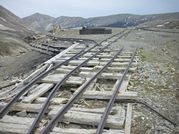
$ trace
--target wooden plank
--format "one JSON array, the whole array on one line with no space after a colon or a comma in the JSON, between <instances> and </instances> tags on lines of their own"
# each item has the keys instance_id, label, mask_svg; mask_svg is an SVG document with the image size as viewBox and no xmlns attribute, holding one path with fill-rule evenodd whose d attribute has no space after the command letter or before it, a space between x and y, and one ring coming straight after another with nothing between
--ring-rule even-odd
<instances>
[{"instance_id":1,"label":"wooden plank","mask_svg":"<svg viewBox=\"0 0 179 134\"><path fill-rule=\"evenodd\" d=\"M94 52L88 52L84 54L83 57L87 57L85 56L89 57L95 54Z\"/></svg>"},{"instance_id":2,"label":"wooden plank","mask_svg":"<svg viewBox=\"0 0 179 134\"><path fill-rule=\"evenodd\" d=\"M132 115L132 104L130 103L128 103L127 107L127 111L125 123L125 134L130 134L131 129Z\"/></svg>"},{"instance_id":3,"label":"wooden plank","mask_svg":"<svg viewBox=\"0 0 179 134\"><path fill-rule=\"evenodd\" d=\"M112 71L113 73L115 71L116 72L123 71L127 68L123 67L109 67L105 70L110 72ZM137 68L138 67L133 67L129 69L129 72L134 72ZM94 69L100 69L104 66L95 66Z\"/></svg>"},{"instance_id":4,"label":"wooden plank","mask_svg":"<svg viewBox=\"0 0 179 134\"><path fill-rule=\"evenodd\" d=\"M0 133L8 133L23 134L27 134L28 130L34 119L34 118L21 117L13 116L4 116L0 121ZM40 133L38 132L37 132L38 134Z\"/></svg>"},{"instance_id":5,"label":"wooden plank","mask_svg":"<svg viewBox=\"0 0 179 134\"><path fill-rule=\"evenodd\" d=\"M45 64L51 64L51 63L56 61L57 58L59 58L64 55L69 51L73 49L78 45L80 44L78 43L76 43L74 44L60 53L52 58L45 62Z\"/></svg>"},{"instance_id":6,"label":"wooden plank","mask_svg":"<svg viewBox=\"0 0 179 134\"><path fill-rule=\"evenodd\" d=\"M56 71L54 72L61 73L70 73L68 72L72 71L72 69L73 69L77 66L67 66L65 67L64 65L63 67L56 69ZM82 67L78 70L83 71L91 71L95 68L91 67Z\"/></svg>"},{"instance_id":7,"label":"wooden plank","mask_svg":"<svg viewBox=\"0 0 179 134\"><path fill-rule=\"evenodd\" d=\"M104 112L105 108L97 109L92 109L82 108L76 107L78 108L73 107L66 115L65 113L64 119L61 121L65 122L67 121L79 124L94 125L98 125L99 122L102 114ZM29 128L29 125L32 124L32 123L34 119L33 118L29 118L10 116L5 116L4 118L0 120L0 123L3 123L0 126L0 131L6 131L3 129L7 128L19 129L24 130L19 132L22 133L26 132L27 128ZM117 109L118 110L116 114L117 115L110 115L108 116L107 125L105 126L112 128L122 128L124 123L125 110L118 107L115 107L115 113ZM62 108L60 107L56 107L56 108L51 111L50 111L49 115L52 117L57 111L56 109ZM38 108L41 108L37 106L35 108L38 112ZM93 112L97 112L95 113L89 113L88 111ZM29 105L27 104L23 104L27 107ZM6 125L9 124L9 127ZM11 125L11 124L15 124L16 125ZM2 125L3 127L2 129L1 127ZM11 126L15 126L14 128ZM9 132L7 129L5 130ZM32 111L34 111L33 109Z\"/></svg>"},{"instance_id":8,"label":"wooden plank","mask_svg":"<svg viewBox=\"0 0 179 134\"><path fill-rule=\"evenodd\" d=\"M66 60L70 58L71 57L61 57L56 60ZM85 60L89 58L82 57L77 59L81 60ZM91 60L99 60L99 58L94 58ZM75 54L76 54L76 53L75 52Z\"/></svg>"},{"instance_id":9,"label":"wooden plank","mask_svg":"<svg viewBox=\"0 0 179 134\"><path fill-rule=\"evenodd\" d=\"M41 67L36 70L31 74L19 83L16 87L16 89L18 89L24 86L24 84L28 83L30 81L34 78L36 77L46 70L49 66L50 65L45 64L47 65L42 65Z\"/></svg>"},{"instance_id":10,"label":"wooden plank","mask_svg":"<svg viewBox=\"0 0 179 134\"><path fill-rule=\"evenodd\" d=\"M0 122L0 133L11 133L26 134L28 131L29 126L30 128L31 123L27 124L22 124L14 123L14 121L12 122L4 123ZM55 127L50 134L94 134L96 131L96 129L86 129L70 128L63 128ZM122 130L111 129L107 130L104 129L104 134L124 134L124 131ZM34 121L34 118L26 118L16 117L16 120L15 121L21 120L21 122L23 122L22 120L33 119ZM37 129L36 134L40 134L40 131L43 129L41 128L39 129Z\"/></svg>"},{"instance_id":11,"label":"wooden plank","mask_svg":"<svg viewBox=\"0 0 179 134\"><path fill-rule=\"evenodd\" d=\"M42 104L38 104L24 103L17 103L9 110L12 111L19 111L17 112L21 111L32 112L36 113L39 112L39 111L42 106ZM1 103L0 106L0 108L2 108L6 105ZM17 118L15 117L11 119ZM11 117L10 115L9 117Z\"/></svg>"},{"instance_id":12,"label":"wooden plank","mask_svg":"<svg viewBox=\"0 0 179 134\"><path fill-rule=\"evenodd\" d=\"M75 68L77 66L66 65L68 66L63 65L59 68L67 69L71 70ZM58 70L58 69L57 68L57 70Z\"/></svg>"},{"instance_id":13,"label":"wooden plank","mask_svg":"<svg viewBox=\"0 0 179 134\"><path fill-rule=\"evenodd\" d=\"M78 59L80 60L85 60L89 59L85 57L81 57L81 58ZM92 58L92 60L97 60L98 62L99 58Z\"/></svg>"},{"instance_id":14,"label":"wooden plank","mask_svg":"<svg viewBox=\"0 0 179 134\"><path fill-rule=\"evenodd\" d=\"M44 50L48 52L48 51L52 51L53 52L54 51L59 52L59 50L55 48L50 47L41 45L31 44L31 46L36 48Z\"/></svg>"},{"instance_id":15,"label":"wooden plank","mask_svg":"<svg viewBox=\"0 0 179 134\"><path fill-rule=\"evenodd\" d=\"M101 93L95 93L97 92L90 94L89 92L85 94L81 97L84 99L90 99L88 100L94 99L107 101L109 100L111 96L109 96L113 94L111 92L109 95L105 95L110 92L104 93L99 94ZM118 95L116 99L116 101L118 101L128 99L136 99L137 97L137 93L135 92L130 93L132 92L125 92L118 94ZM51 103L56 105L59 104L63 104L67 102L68 100L68 98L61 98L57 97L59 98L54 98L52 102ZM35 102L36 103L44 103L46 99L45 97L40 97L36 99Z\"/></svg>"},{"instance_id":16,"label":"wooden plank","mask_svg":"<svg viewBox=\"0 0 179 134\"><path fill-rule=\"evenodd\" d=\"M6 116L8 115L4 116L1 120L0 118L0 133L15 133L26 134L28 129L32 123L34 119L35 118L16 117L18 116Z\"/></svg>"},{"instance_id":17,"label":"wooden plank","mask_svg":"<svg viewBox=\"0 0 179 134\"><path fill-rule=\"evenodd\" d=\"M120 58L129 58L129 59L133 56L131 55L121 55L117 57ZM136 55L135 58L138 59L140 57Z\"/></svg>"},{"instance_id":18,"label":"wooden plank","mask_svg":"<svg viewBox=\"0 0 179 134\"><path fill-rule=\"evenodd\" d=\"M73 107L68 111L74 112L72 111L90 113L103 114L105 109L105 107L101 108L89 108L77 107ZM126 112L125 111L123 107L119 106L114 106L111 111L111 113L122 114ZM64 105L56 106L58 105L54 105L50 107L52 113L53 111L54 113L58 110L62 108ZM112 114L115 116L117 115ZM117 110L117 113L116 112Z\"/></svg>"},{"instance_id":19,"label":"wooden plank","mask_svg":"<svg viewBox=\"0 0 179 134\"><path fill-rule=\"evenodd\" d=\"M130 63L126 62L114 62L110 65L114 67L115 66L126 66ZM100 62L100 64L98 64L103 66L108 62ZM138 63L134 62L133 61L132 66L137 66L137 64Z\"/></svg>"},{"instance_id":20,"label":"wooden plank","mask_svg":"<svg viewBox=\"0 0 179 134\"><path fill-rule=\"evenodd\" d=\"M39 52L44 54L51 55L51 56L55 54L52 52L48 52L50 51L43 50L39 48L31 47L31 49Z\"/></svg>"},{"instance_id":21,"label":"wooden plank","mask_svg":"<svg viewBox=\"0 0 179 134\"><path fill-rule=\"evenodd\" d=\"M53 74L49 75L42 79L41 82L46 83L57 83L61 80L62 80L65 75L66 74ZM85 79L80 77L74 76L70 76L69 79L64 83L66 84L81 85L85 80Z\"/></svg>"},{"instance_id":22,"label":"wooden plank","mask_svg":"<svg viewBox=\"0 0 179 134\"><path fill-rule=\"evenodd\" d=\"M87 88L87 89L85 90L90 91L96 90L95 83L96 85L97 79L95 79Z\"/></svg>"},{"instance_id":23,"label":"wooden plank","mask_svg":"<svg viewBox=\"0 0 179 134\"><path fill-rule=\"evenodd\" d=\"M5 95L10 93L12 89L13 91L13 88L12 88L11 88L4 90L0 90L1 92L0 91L0 96L1 98L5 96Z\"/></svg>"},{"instance_id":24,"label":"wooden plank","mask_svg":"<svg viewBox=\"0 0 179 134\"><path fill-rule=\"evenodd\" d=\"M28 118L13 116L9 116L7 115L5 116L1 119L0 120L1 123L12 123L17 124L28 125L32 123L34 119L32 118Z\"/></svg>"},{"instance_id":25,"label":"wooden plank","mask_svg":"<svg viewBox=\"0 0 179 134\"><path fill-rule=\"evenodd\" d=\"M62 118L62 122L66 122L66 121L74 123L81 124L96 126L99 124L102 114L91 113L83 112L70 111L65 114L63 120ZM118 114L118 116L109 115L106 123L106 127L112 128L116 129L123 128L124 122L125 111L124 113L120 113L120 118ZM51 118L54 117L57 112L58 111L51 111L50 110L49 115Z\"/></svg>"},{"instance_id":26,"label":"wooden plank","mask_svg":"<svg viewBox=\"0 0 179 134\"><path fill-rule=\"evenodd\" d=\"M80 64L84 61L86 60L73 60L69 62L68 65L75 66L79 65ZM99 61L95 60L92 60L88 62L85 64L88 66L94 66L99 65ZM60 63L66 61L64 60L57 60L55 61Z\"/></svg>"},{"instance_id":27,"label":"wooden plank","mask_svg":"<svg viewBox=\"0 0 179 134\"><path fill-rule=\"evenodd\" d=\"M32 104L22 103L18 103L14 105L11 109L11 111L24 111L24 110L28 112L35 112L35 113L39 112L39 111L43 104ZM105 108L89 108L77 107L73 107L68 111L74 112L72 111L80 112L95 113L102 114L104 112ZM59 109L60 109L65 105L63 104L59 105L60 104L56 105L50 105L50 106L47 111L47 114L50 109L52 111L55 112ZM119 106L116 106L112 108L111 113L114 113L116 111L120 111L117 113L122 113L126 111L121 107ZM4 104L0 104L0 108L1 108L6 105ZM6 121L10 119L4 118L4 121L8 122ZM25 123L27 124L30 122ZM7 116L10 117L12 116ZM14 119L13 117L12 119Z\"/></svg>"},{"instance_id":28,"label":"wooden plank","mask_svg":"<svg viewBox=\"0 0 179 134\"><path fill-rule=\"evenodd\" d=\"M54 131L50 134L95 134L96 130L97 129L85 129L71 128L62 128L56 127L52 130ZM109 129L109 130L104 129L103 134L124 134L124 131L122 130Z\"/></svg>"},{"instance_id":29,"label":"wooden plank","mask_svg":"<svg viewBox=\"0 0 179 134\"><path fill-rule=\"evenodd\" d=\"M101 73L98 77L98 78L105 79L110 79L114 80L118 79L123 75L120 73L108 73L105 72ZM94 76L96 72L80 72L79 75L80 76L84 78L89 78L93 76L93 74ZM127 75L126 80L128 76L129 75Z\"/></svg>"},{"instance_id":30,"label":"wooden plank","mask_svg":"<svg viewBox=\"0 0 179 134\"><path fill-rule=\"evenodd\" d=\"M62 56L63 57L71 57L75 55L73 54L69 54L67 53ZM59 59L58 58L54 60L56 61L55 62Z\"/></svg>"},{"instance_id":31,"label":"wooden plank","mask_svg":"<svg viewBox=\"0 0 179 134\"><path fill-rule=\"evenodd\" d=\"M126 92L128 84L129 84L130 78L131 76L130 75L126 78L128 79L123 80L123 81L119 90L119 92ZM112 91L114 91L119 83L120 83L120 79L118 79L114 85L112 89Z\"/></svg>"},{"instance_id":32,"label":"wooden plank","mask_svg":"<svg viewBox=\"0 0 179 134\"><path fill-rule=\"evenodd\" d=\"M119 91L120 92L126 92L127 90L128 85L130 80L131 75L130 74L127 78L129 79L124 80L121 85L121 87Z\"/></svg>"},{"instance_id":33,"label":"wooden plank","mask_svg":"<svg viewBox=\"0 0 179 134\"><path fill-rule=\"evenodd\" d=\"M175 128L174 133L175 134L179 134L179 128L178 124Z\"/></svg>"},{"instance_id":34,"label":"wooden plank","mask_svg":"<svg viewBox=\"0 0 179 134\"><path fill-rule=\"evenodd\" d=\"M110 91L102 91L104 92L98 91L88 91L84 92L84 93L82 97L86 99L93 99L106 100L110 99L110 98L112 94L112 92ZM136 99L138 95L137 92L119 92L117 97L116 100L117 101L123 99Z\"/></svg>"},{"instance_id":35,"label":"wooden plank","mask_svg":"<svg viewBox=\"0 0 179 134\"><path fill-rule=\"evenodd\" d=\"M64 98L58 97L59 98L54 98L51 100L51 104L57 105L61 104L65 104L68 100L68 98ZM45 97L38 97L35 101L35 103L44 103L47 98Z\"/></svg>"},{"instance_id":36,"label":"wooden plank","mask_svg":"<svg viewBox=\"0 0 179 134\"><path fill-rule=\"evenodd\" d=\"M45 93L52 88L54 84L44 83L41 84L34 89L36 92L34 92L23 99L22 102L30 103L37 98Z\"/></svg>"},{"instance_id":37,"label":"wooden plank","mask_svg":"<svg viewBox=\"0 0 179 134\"><path fill-rule=\"evenodd\" d=\"M71 70L75 68L76 66L69 65L67 66L62 66L56 70L61 69L66 69ZM93 67L80 67L80 70L89 70L89 71L93 70Z\"/></svg>"},{"instance_id":38,"label":"wooden plank","mask_svg":"<svg viewBox=\"0 0 179 134\"><path fill-rule=\"evenodd\" d=\"M123 58L115 58L114 61L117 62L129 62L131 60L129 59L125 58L127 59ZM111 59L109 58L104 58L100 59L100 61L109 61Z\"/></svg>"},{"instance_id":39,"label":"wooden plank","mask_svg":"<svg viewBox=\"0 0 179 134\"><path fill-rule=\"evenodd\" d=\"M100 54L95 57L99 58L112 58L113 56L114 55L107 53L103 53L105 54ZM131 54L126 54L122 53L124 54L117 56L117 58L131 58ZM88 58L93 55L89 53L90 54L83 55L84 57Z\"/></svg>"},{"instance_id":40,"label":"wooden plank","mask_svg":"<svg viewBox=\"0 0 179 134\"><path fill-rule=\"evenodd\" d=\"M108 101L110 98L112 94L112 92L108 91L100 92L102 91L92 91L88 90L90 91L86 91L82 97L84 99L88 99L90 100L95 99L100 100L104 100ZM119 93L116 99L116 101L118 101L128 99L137 99L138 95L137 92L122 92L120 93ZM67 102L68 100L68 98L64 98L58 97L59 98L54 98L51 103L54 104L58 105L59 104L63 104ZM40 97L36 99L35 102L36 103L44 103L46 99L45 97Z\"/></svg>"},{"instance_id":41,"label":"wooden plank","mask_svg":"<svg viewBox=\"0 0 179 134\"><path fill-rule=\"evenodd\" d=\"M30 126L30 123L29 126L20 124L8 123L1 123L0 121L0 133L3 134L9 134L13 133L18 134L27 134L28 131L27 131ZM21 121L23 121L22 119Z\"/></svg>"},{"instance_id":42,"label":"wooden plank","mask_svg":"<svg viewBox=\"0 0 179 134\"><path fill-rule=\"evenodd\" d=\"M68 73L72 71L72 69L59 68L55 70L55 73Z\"/></svg>"},{"instance_id":43,"label":"wooden plank","mask_svg":"<svg viewBox=\"0 0 179 134\"><path fill-rule=\"evenodd\" d=\"M69 65L70 66L62 66L62 67L57 69L56 72L62 73L66 73L69 72L77 66L73 66ZM101 69L103 66L97 66L99 65L92 67L82 67L78 70L85 72L87 72ZM123 71L127 68L123 67L108 67L106 70L106 72L118 72ZM129 69L129 72L135 72L135 71L137 68L138 67L133 67Z\"/></svg>"},{"instance_id":44,"label":"wooden plank","mask_svg":"<svg viewBox=\"0 0 179 134\"><path fill-rule=\"evenodd\" d=\"M88 66L94 66L99 65L99 61L95 60L91 60L85 64ZM69 62L69 65L78 65L84 61L85 60L73 60Z\"/></svg>"}]
</instances>

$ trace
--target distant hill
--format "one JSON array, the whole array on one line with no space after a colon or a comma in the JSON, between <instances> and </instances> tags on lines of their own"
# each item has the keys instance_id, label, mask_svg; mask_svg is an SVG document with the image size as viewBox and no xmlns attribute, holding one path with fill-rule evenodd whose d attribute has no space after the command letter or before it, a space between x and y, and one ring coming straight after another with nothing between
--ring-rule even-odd
<instances>
[{"instance_id":1,"label":"distant hill","mask_svg":"<svg viewBox=\"0 0 179 134\"><path fill-rule=\"evenodd\" d=\"M54 19L52 23L57 24L58 24L62 27L66 28L73 27L77 27L85 24L86 20L85 18L79 17L72 17L63 16L59 17L55 19Z\"/></svg>"},{"instance_id":2,"label":"distant hill","mask_svg":"<svg viewBox=\"0 0 179 134\"><path fill-rule=\"evenodd\" d=\"M52 16L45 15L38 13L34 13L36 14L33 14L27 17L23 18L23 19L29 27L33 29L34 30L41 31L45 31L45 30L55 18L51 17Z\"/></svg>"},{"instance_id":3,"label":"distant hill","mask_svg":"<svg viewBox=\"0 0 179 134\"><path fill-rule=\"evenodd\" d=\"M33 32L26 27L26 23L20 18L15 15L5 8L1 6L0 7L0 56L7 55L9 55L17 53L24 51L25 51L29 48L28 46L23 40L26 36L32 34Z\"/></svg>"},{"instance_id":4,"label":"distant hill","mask_svg":"<svg viewBox=\"0 0 179 134\"><path fill-rule=\"evenodd\" d=\"M179 13L168 13L164 14L160 14L146 15L141 15L125 14L121 14L113 15L98 17L87 18L77 17L73 17L63 16L52 19L53 17L44 18L45 15L39 14L38 13L38 18L33 18L33 15L24 18L24 19L28 24L33 25L34 21L35 22L41 27L40 31L48 31L49 27L54 24L59 24L61 27L66 28L71 28L85 26L91 26L110 27L121 27L140 26L154 26L162 24L168 21L172 22L173 21L179 20ZM37 20L43 20L43 23L41 23ZM34 20L33 22L28 20ZM37 30L39 30L40 29L34 28Z\"/></svg>"}]
</instances>

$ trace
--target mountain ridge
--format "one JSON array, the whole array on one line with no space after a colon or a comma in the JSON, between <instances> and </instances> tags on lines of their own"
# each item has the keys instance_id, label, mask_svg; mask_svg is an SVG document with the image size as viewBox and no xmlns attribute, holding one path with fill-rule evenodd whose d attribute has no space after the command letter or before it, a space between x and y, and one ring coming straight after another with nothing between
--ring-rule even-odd
<instances>
[{"instance_id":1,"label":"mountain ridge","mask_svg":"<svg viewBox=\"0 0 179 134\"><path fill-rule=\"evenodd\" d=\"M164 21L171 20L179 20L179 12L175 12L173 13L167 13L157 14L145 15L127 14L118 14L103 16L86 18L80 17L75 17L63 16L57 17L52 20L49 23L48 21L48 26L51 25L57 24L64 28L70 28L86 26L103 27L123 27L123 28L131 26L137 26L143 24L147 24L147 22L150 22L158 20ZM43 32L44 31L48 31L48 28L44 28ZM25 18L28 18L30 20L32 16L28 16ZM43 14L41 14L42 16L40 17L43 17ZM45 27L44 25L43 27Z\"/></svg>"},{"instance_id":2,"label":"mountain ridge","mask_svg":"<svg viewBox=\"0 0 179 134\"><path fill-rule=\"evenodd\" d=\"M28 26L33 30L42 31L46 30L45 29L49 24L49 23L53 22L51 21L55 19L55 18L48 15L46 15L38 13L36 13L32 14L30 17L26 17L22 18L23 20L24 21L25 21Z\"/></svg>"}]
</instances>

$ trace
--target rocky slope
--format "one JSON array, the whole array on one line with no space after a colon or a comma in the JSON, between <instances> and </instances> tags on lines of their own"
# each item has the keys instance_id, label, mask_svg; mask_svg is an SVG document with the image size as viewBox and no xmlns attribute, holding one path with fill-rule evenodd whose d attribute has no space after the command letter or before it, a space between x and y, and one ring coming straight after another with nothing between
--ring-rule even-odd
<instances>
[{"instance_id":1,"label":"rocky slope","mask_svg":"<svg viewBox=\"0 0 179 134\"><path fill-rule=\"evenodd\" d=\"M1 6L0 7L0 56L11 55L21 53L27 51L28 47L28 46L24 41L23 39L28 35L32 34L33 32L27 28L25 22L21 19L12 13L8 10Z\"/></svg>"},{"instance_id":2,"label":"rocky slope","mask_svg":"<svg viewBox=\"0 0 179 134\"><path fill-rule=\"evenodd\" d=\"M31 16L23 18L23 20L27 23L25 24L29 24L27 25L34 30L41 31L43 32L44 30L48 29L48 27L55 18L54 18L50 16L37 13L33 14Z\"/></svg>"},{"instance_id":3,"label":"rocky slope","mask_svg":"<svg viewBox=\"0 0 179 134\"><path fill-rule=\"evenodd\" d=\"M25 23L23 20L12 13L7 9L1 6L0 7L0 84L2 87L4 83L5 85L11 81L12 77L16 76L20 77L31 70L36 66L42 62L43 62L49 58L49 56L44 55L39 53L39 52L32 51L28 44L25 42L25 38L29 35L34 34L34 32L27 28Z\"/></svg>"}]
</instances>

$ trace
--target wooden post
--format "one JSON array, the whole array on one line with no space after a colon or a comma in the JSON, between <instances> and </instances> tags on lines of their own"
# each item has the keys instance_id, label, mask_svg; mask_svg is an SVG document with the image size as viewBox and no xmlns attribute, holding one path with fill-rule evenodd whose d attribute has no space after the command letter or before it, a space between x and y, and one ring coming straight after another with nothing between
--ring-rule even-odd
<instances>
[{"instance_id":1,"label":"wooden post","mask_svg":"<svg viewBox=\"0 0 179 134\"><path fill-rule=\"evenodd\" d=\"M128 103L127 107L127 111L125 125L125 134L130 134L131 129L132 115L132 104L130 103Z\"/></svg>"}]
</instances>

